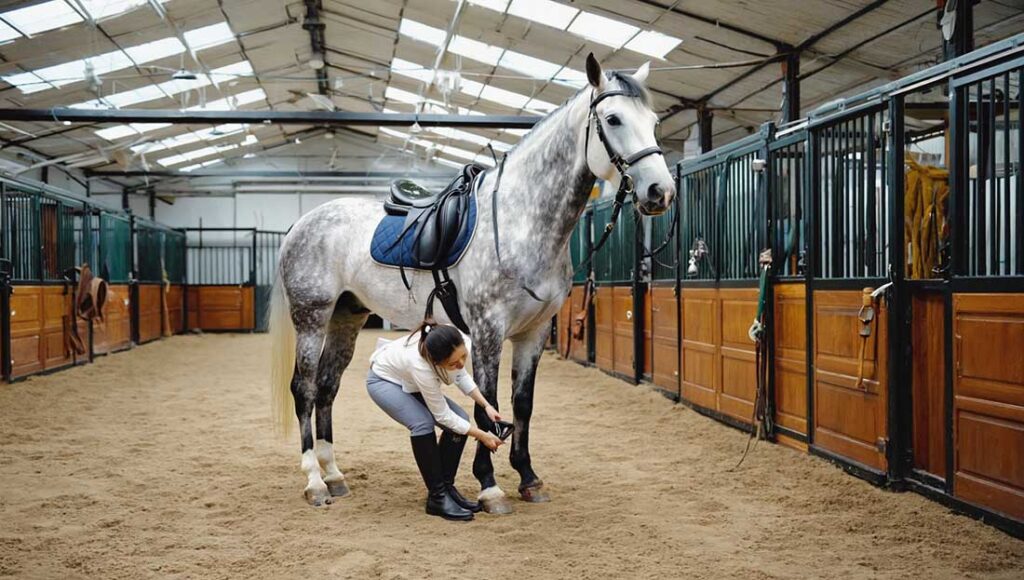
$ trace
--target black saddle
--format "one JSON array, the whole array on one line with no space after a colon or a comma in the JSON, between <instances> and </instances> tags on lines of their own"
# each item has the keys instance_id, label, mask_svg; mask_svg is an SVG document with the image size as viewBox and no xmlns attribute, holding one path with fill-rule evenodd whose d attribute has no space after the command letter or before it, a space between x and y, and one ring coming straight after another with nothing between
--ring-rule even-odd
<instances>
[{"instance_id":1,"label":"black saddle","mask_svg":"<svg viewBox=\"0 0 1024 580\"><path fill-rule=\"evenodd\" d=\"M384 203L386 214L406 217L402 231L396 238L394 245L400 244L406 235L414 236L413 256L416 262L414 267L428 270L442 267L456 241L468 225L468 215L474 180L484 169L481 165L469 164L441 191L435 193L405 178L392 182L390 194Z\"/></svg>"}]
</instances>

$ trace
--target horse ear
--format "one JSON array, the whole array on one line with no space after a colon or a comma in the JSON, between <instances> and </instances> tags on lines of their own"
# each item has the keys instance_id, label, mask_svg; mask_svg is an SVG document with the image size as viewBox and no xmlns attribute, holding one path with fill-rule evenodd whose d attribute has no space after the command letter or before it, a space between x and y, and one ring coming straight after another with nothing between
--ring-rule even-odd
<instances>
[{"instance_id":1,"label":"horse ear","mask_svg":"<svg viewBox=\"0 0 1024 580\"><path fill-rule=\"evenodd\" d=\"M632 76L637 82L641 84L645 84L650 71L650 62L646 61Z\"/></svg>"},{"instance_id":2,"label":"horse ear","mask_svg":"<svg viewBox=\"0 0 1024 580\"><path fill-rule=\"evenodd\" d=\"M594 56L593 53L589 53L586 62L586 70L589 83L595 88L600 90L604 88L606 81L601 65Z\"/></svg>"}]
</instances>

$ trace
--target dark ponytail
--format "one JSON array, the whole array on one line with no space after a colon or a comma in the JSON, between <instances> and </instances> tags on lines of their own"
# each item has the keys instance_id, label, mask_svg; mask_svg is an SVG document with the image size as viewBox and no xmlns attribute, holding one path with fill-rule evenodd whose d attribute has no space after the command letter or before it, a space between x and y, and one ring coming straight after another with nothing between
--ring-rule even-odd
<instances>
[{"instance_id":1,"label":"dark ponytail","mask_svg":"<svg viewBox=\"0 0 1024 580\"><path fill-rule=\"evenodd\" d=\"M446 370L438 366L449 358L456 349L464 344L463 336L457 328L451 325L439 324L432 318L427 318L413 331L412 336L418 335L418 349L421 356L430 363L436 375L445 383L449 383L450 381Z\"/></svg>"}]
</instances>

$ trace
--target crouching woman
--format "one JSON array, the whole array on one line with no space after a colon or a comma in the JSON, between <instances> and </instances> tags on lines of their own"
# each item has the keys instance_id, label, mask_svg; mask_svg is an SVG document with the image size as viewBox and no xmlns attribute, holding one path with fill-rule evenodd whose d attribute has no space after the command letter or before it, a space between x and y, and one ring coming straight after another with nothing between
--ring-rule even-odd
<instances>
[{"instance_id":1,"label":"crouching woman","mask_svg":"<svg viewBox=\"0 0 1024 580\"><path fill-rule=\"evenodd\" d=\"M500 414L484 398L465 366L470 354L470 342L457 328L428 319L409 335L390 342L380 341L370 360L371 364L367 379L367 389L371 399L393 419L409 429L414 457L427 489L426 513L452 520L472 520L480 505L463 497L455 487L454 482L468 434L493 451L503 443L499 438L470 424L467 413L444 394L441 387L452 383L484 409L491 421L501 420ZM443 429L439 442L435 437L435 425Z\"/></svg>"}]
</instances>

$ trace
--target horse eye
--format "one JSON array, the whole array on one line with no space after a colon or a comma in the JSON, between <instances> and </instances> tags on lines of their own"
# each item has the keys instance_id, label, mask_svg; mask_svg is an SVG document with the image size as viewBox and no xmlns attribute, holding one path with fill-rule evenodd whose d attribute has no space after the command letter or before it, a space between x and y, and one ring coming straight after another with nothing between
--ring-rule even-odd
<instances>
[{"instance_id":1,"label":"horse eye","mask_svg":"<svg viewBox=\"0 0 1024 580\"><path fill-rule=\"evenodd\" d=\"M618 116L614 115L609 115L606 119L607 123L611 126L621 126L621 121Z\"/></svg>"}]
</instances>

